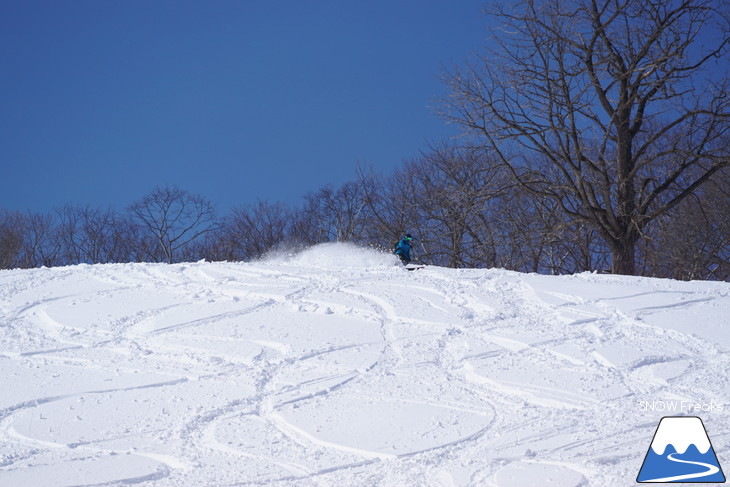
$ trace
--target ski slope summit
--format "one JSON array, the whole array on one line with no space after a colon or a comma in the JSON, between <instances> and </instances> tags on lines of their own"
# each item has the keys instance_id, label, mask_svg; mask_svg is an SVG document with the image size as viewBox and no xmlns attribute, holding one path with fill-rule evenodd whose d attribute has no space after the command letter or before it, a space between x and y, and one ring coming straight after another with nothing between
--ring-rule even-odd
<instances>
[{"instance_id":1,"label":"ski slope summit","mask_svg":"<svg viewBox=\"0 0 730 487\"><path fill-rule=\"evenodd\" d=\"M156 487L268 485L279 486L409 485L430 486L570 487L632 485L661 416L701 415L719 458L730 458L730 330L730 284L674 281L590 274L557 277L521 274L502 270L457 270L432 267L406 273L391 256L340 244L328 244L293 255L277 254L255 263L124 264L0 271L0 486L111 486L137 484Z\"/></svg>"}]
</instances>

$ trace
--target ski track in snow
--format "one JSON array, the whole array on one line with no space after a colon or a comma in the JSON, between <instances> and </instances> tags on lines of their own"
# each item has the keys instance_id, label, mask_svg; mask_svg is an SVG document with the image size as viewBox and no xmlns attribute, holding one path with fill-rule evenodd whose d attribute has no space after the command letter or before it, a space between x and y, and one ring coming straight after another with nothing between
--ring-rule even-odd
<instances>
[{"instance_id":1,"label":"ski track in snow","mask_svg":"<svg viewBox=\"0 0 730 487\"><path fill-rule=\"evenodd\" d=\"M560 277L527 275L499 270L455 270L429 268L407 273L384 258L367 252L362 265L330 265L322 256L245 264L205 263L171 265L131 264L0 272L0 386L0 486L90 486L379 485L596 486L632 484L661 413L641 411L640 401L681 401L725 404L725 410L704 414L717 452L729 447L730 287L727 283L692 283L588 274Z\"/></svg>"}]
</instances>

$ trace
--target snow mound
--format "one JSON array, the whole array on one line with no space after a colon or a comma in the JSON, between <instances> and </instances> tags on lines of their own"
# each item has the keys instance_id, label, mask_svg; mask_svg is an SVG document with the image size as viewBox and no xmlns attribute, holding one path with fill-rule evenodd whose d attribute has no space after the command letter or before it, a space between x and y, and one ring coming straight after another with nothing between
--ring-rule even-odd
<instances>
[{"instance_id":1,"label":"snow mound","mask_svg":"<svg viewBox=\"0 0 730 487\"><path fill-rule=\"evenodd\" d=\"M392 266L397 264L397 258L393 255L373 249L361 247L351 243L333 242L319 244L289 255L280 253L268 256L267 260L275 262L283 262L297 266L318 267L332 269L354 267L375 267Z\"/></svg>"}]
</instances>

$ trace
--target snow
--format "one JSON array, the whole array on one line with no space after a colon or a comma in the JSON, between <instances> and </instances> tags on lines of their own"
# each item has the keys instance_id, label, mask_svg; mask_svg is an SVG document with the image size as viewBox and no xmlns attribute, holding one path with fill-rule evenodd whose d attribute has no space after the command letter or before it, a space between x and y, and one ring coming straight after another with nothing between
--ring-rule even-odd
<instances>
[{"instance_id":1,"label":"snow","mask_svg":"<svg viewBox=\"0 0 730 487\"><path fill-rule=\"evenodd\" d=\"M604 275L543 276L498 270L456 270L431 267L407 273L393 256L342 244L327 244L296 253L281 252L254 263L126 264L2 271L0 277L0 486L142 485L149 486L317 485L548 486L573 487L633 484L661 416L701 415L721 464L730 460L730 330L730 283L688 282Z\"/></svg>"}]
</instances>

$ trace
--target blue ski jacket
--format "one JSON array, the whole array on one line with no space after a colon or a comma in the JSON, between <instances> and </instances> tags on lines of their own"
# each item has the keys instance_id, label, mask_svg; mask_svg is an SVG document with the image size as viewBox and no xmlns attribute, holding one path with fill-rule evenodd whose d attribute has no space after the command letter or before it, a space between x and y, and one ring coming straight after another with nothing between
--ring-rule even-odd
<instances>
[{"instance_id":1,"label":"blue ski jacket","mask_svg":"<svg viewBox=\"0 0 730 487\"><path fill-rule=\"evenodd\" d=\"M410 253L411 249L411 241L404 237L400 240L396 246L395 253L397 255L402 255L410 261L411 259Z\"/></svg>"}]
</instances>

